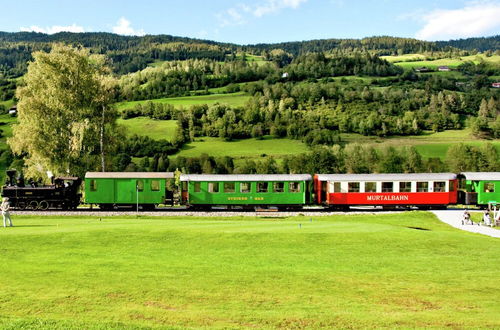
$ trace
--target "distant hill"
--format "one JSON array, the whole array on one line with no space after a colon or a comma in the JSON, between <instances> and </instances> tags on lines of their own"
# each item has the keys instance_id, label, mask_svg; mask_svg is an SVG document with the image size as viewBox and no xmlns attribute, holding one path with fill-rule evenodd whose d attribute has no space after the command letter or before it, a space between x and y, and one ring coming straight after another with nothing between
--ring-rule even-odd
<instances>
[{"instance_id":1,"label":"distant hill","mask_svg":"<svg viewBox=\"0 0 500 330\"><path fill-rule=\"evenodd\" d=\"M241 52L257 55L264 55L266 59L270 59L286 64L290 62L292 57L311 52L338 52L347 53L368 51L379 56L386 55L397 55L443 51L456 53L463 49L467 50L494 51L500 49L500 36L485 38L474 38L437 42L430 42L407 38L399 38L387 36L372 37L360 39L326 39L266 44L242 45L167 35L125 36L105 32L87 33L79 33L63 32L50 35L33 32L0 32L0 71L9 77L16 77L24 74L33 51L50 49L52 43L60 42L83 46L89 48L96 53L106 54L112 61L116 73L123 74L142 70L150 64L157 61L164 61L194 59L207 59L224 62L229 54L234 59L236 53Z\"/></svg>"},{"instance_id":2,"label":"distant hill","mask_svg":"<svg viewBox=\"0 0 500 330\"><path fill-rule=\"evenodd\" d=\"M444 47L449 46L461 49L468 50L477 50L481 52L488 51L495 51L500 50L500 35L496 35L498 36L487 37L471 38L436 42L437 46Z\"/></svg>"}]
</instances>

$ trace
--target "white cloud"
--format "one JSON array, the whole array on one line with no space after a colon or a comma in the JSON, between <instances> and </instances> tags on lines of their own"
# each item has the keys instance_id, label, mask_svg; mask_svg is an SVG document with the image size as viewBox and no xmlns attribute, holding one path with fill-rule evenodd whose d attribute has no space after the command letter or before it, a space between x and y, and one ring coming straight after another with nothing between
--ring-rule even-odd
<instances>
[{"instance_id":1,"label":"white cloud","mask_svg":"<svg viewBox=\"0 0 500 330\"><path fill-rule=\"evenodd\" d=\"M112 29L114 33L122 35L127 35L142 36L146 35L143 29L137 30L131 27L131 23L126 18L122 17L118 20L116 27L115 25Z\"/></svg>"},{"instance_id":2,"label":"white cloud","mask_svg":"<svg viewBox=\"0 0 500 330\"><path fill-rule=\"evenodd\" d=\"M86 32L84 28L75 24L73 24L69 26L61 26L55 25L51 27L49 27L43 28L35 25L28 27L22 27L21 26L20 31L25 32L35 32L49 34L54 34L60 32L68 32L81 33Z\"/></svg>"},{"instance_id":3,"label":"white cloud","mask_svg":"<svg viewBox=\"0 0 500 330\"><path fill-rule=\"evenodd\" d=\"M306 0L267 0L266 3L256 6L253 11L254 16L259 17L269 14L274 13L286 8L291 8L295 9L299 7L301 3L308 1Z\"/></svg>"},{"instance_id":4,"label":"white cloud","mask_svg":"<svg viewBox=\"0 0 500 330\"><path fill-rule=\"evenodd\" d=\"M425 23L424 27L416 33L416 38L426 40L441 40L482 36L486 34L497 34L500 28L500 2L483 1L477 2L470 3L461 9L446 10L438 9L424 15L422 19Z\"/></svg>"},{"instance_id":5,"label":"white cloud","mask_svg":"<svg viewBox=\"0 0 500 330\"><path fill-rule=\"evenodd\" d=\"M216 15L220 22L220 27L245 24L247 22L244 16L252 16L258 18L270 14L276 13L284 9L290 8L295 9L308 0L264 0L266 1L253 5L238 4L237 6L228 9L223 12Z\"/></svg>"}]
</instances>

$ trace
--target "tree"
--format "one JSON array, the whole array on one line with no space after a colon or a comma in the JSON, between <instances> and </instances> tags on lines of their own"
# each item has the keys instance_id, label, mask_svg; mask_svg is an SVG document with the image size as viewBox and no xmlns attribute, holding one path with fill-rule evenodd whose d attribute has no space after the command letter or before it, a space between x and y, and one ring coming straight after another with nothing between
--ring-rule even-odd
<instances>
[{"instance_id":1,"label":"tree","mask_svg":"<svg viewBox=\"0 0 500 330\"><path fill-rule=\"evenodd\" d=\"M50 53L40 51L33 53L34 61L29 63L28 71L24 78L24 85L17 90L19 124L14 126L12 138L8 141L14 153L25 155L26 175L32 177L42 177L45 171L50 170L57 175L70 173L81 177L87 171L100 169L105 170L106 163L111 161L110 153L119 139L115 135L114 125L117 111L111 106L114 84L112 79L107 76L108 70L103 56L91 55L87 49L55 44Z\"/></svg>"}]
</instances>

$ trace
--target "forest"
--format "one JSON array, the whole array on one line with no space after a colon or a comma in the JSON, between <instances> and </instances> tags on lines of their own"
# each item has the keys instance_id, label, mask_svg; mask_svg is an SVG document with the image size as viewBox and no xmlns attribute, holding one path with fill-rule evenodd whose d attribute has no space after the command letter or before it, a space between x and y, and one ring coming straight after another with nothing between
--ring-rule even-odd
<instances>
[{"instance_id":1,"label":"forest","mask_svg":"<svg viewBox=\"0 0 500 330\"><path fill-rule=\"evenodd\" d=\"M16 100L15 88L24 86L24 76L34 51L48 52L56 45L67 44L88 51L89 56L100 56L110 89L106 96L111 103L141 101L114 113L124 119L146 117L152 120L173 120L177 121L175 133L171 139L155 139L145 136L125 134L118 129L114 138L117 142L107 168L119 171L182 169L189 173L266 173L330 172L334 173L405 172L459 170L455 158L467 148L473 160L466 162L468 170L498 170L499 156L493 146L452 148L444 159L423 159L414 148L376 148L344 142L341 134L356 134L383 138L393 136L417 136L423 133L470 128L473 135L481 139L500 139L500 94L491 85L500 75L500 64L485 60L489 56L498 56L498 37L433 43L404 38L376 37L357 40L318 40L277 44L237 45L169 36L126 37L105 33L62 33L50 35L35 33L0 33L0 101ZM301 141L310 147L311 153L290 156L277 160L270 157L260 160L236 161L230 157L214 157L209 155L187 158L175 155L188 143L206 137L227 140L282 138ZM385 55L424 54L427 60L476 55L479 49L487 52L475 61L463 61L449 74L421 74L413 67L407 68L380 57ZM227 94L242 93L249 98L242 107L222 103L179 106L152 101L163 98L212 94L215 89ZM7 166L23 166L23 153L14 155L8 147L0 157ZM0 102L0 111L6 110Z\"/></svg>"}]
</instances>

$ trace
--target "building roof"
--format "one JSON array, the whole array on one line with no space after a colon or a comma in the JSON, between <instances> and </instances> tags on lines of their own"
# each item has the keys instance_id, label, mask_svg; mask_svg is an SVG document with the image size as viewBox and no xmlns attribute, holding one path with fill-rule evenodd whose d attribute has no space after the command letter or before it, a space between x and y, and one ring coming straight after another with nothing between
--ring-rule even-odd
<instances>
[{"instance_id":1,"label":"building roof","mask_svg":"<svg viewBox=\"0 0 500 330\"><path fill-rule=\"evenodd\" d=\"M471 180L475 181L476 180L485 180L500 181L500 172L462 172L460 176L464 176L466 180Z\"/></svg>"},{"instance_id":2,"label":"building roof","mask_svg":"<svg viewBox=\"0 0 500 330\"><path fill-rule=\"evenodd\" d=\"M180 176L180 181L247 181L312 181L312 176L308 174L289 174L291 175L283 174L217 174L184 174Z\"/></svg>"},{"instance_id":3,"label":"building roof","mask_svg":"<svg viewBox=\"0 0 500 330\"><path fill-rule=\"evenodd\" d=\"M174 172L87 172L84 178L111 178L134 179L144 179L148 178L155 179L167 179L174 178Z\"/></svg>"},{"instance_id":4,"label":"building roof","mask_svg":"<svg viewBox=\"0 0 500 330\"><path fill-rule=\"evenodd\" d=\"M457 175L453 173L413 173L409 174L317 174L318 181L422 181L445 180L453 180L457 178Z\"/></svg>"}]
</instances>

